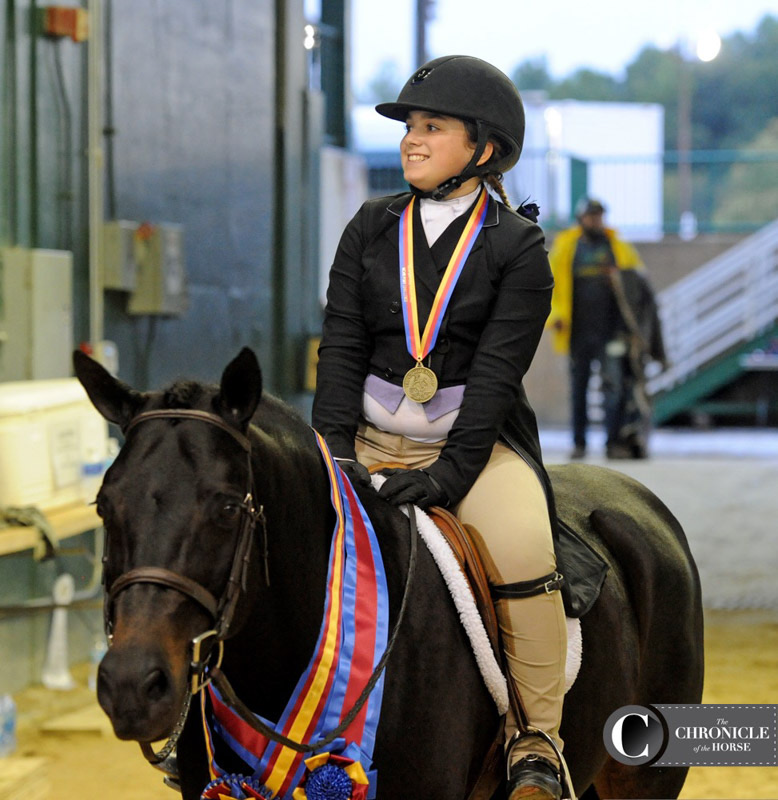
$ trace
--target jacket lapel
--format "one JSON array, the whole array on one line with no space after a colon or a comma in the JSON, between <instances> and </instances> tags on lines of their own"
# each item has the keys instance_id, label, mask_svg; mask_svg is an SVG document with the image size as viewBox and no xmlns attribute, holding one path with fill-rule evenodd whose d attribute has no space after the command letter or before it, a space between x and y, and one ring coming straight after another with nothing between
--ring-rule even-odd
<instances>
[{"instance_id":1,"label":"jacket lapel","mask_svg":"<svg viewBox=\"0 0 778 800\"><path fill-rule=\"evenodd\" d=\"M472 211L472 205L468 210L453 221L433 244L431 249L427 243L420 215L420 204L417 200L414 209L414 261L417 284L417 293L419 320L423 328L441 279L456 245L466 225ZM499 225L499 204L490 197L483 228ZM392 201L387 210L399 219L411 199L411 194L403 194ZM398 272L399 270L399 224L389 226L385 234L392 242L398 254ZM483 247L483 237L480 233L473 246L468 260ZM425 291L420 291L422 286Z\"/></svg>"}]
</instances>

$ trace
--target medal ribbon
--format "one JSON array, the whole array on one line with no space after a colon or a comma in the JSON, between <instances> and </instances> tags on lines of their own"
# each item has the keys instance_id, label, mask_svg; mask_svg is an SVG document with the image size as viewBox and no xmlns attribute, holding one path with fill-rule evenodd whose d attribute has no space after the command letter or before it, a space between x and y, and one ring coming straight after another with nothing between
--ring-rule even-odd
<instances>
[{"instance_id":1,"label":"medal ribbon","mask_svg":"<svg viewBox=\"0 0 778 800\"><path fill-rule=\"evenodd\" d=\"M473 210L453 252L436 293L424 331L420 334L416 296L413 248L413 210L416 197L414 196L401 215L399 233L400 260L399 265L403 312L408 352L419 364L434 347L436 342L443 318L461 272L485 220L488 203L488 194L483 187Z\"/></svg>"},{"instance_id":2,"label":"medal ribbon","mask_svg":"<svg viewBox=\"0 0 778 800\"><path fill-rule=\"evenodd\" d=\"M278 732L298 742L315 742L339 724L355 703L385 651L388 638L388 593L384 568L374 529L351 485L332 457L322 437L315 433L330 478L332 503L337 517L331 546L323 620L312 658L302 675L278 723L268 723ZM209 684L207 702L203 701L205 731L212 779L225 775L215 762L215 735L249 766L269 797L289 799L305 775L305 755L267 739L256 732L225 704L214 686ZM366 773L370 768L382 699L384 679L382 674L369 698L349 727L328 748L329 754L341 750L348 755L356 754Z\"/></svg>"}]
</instances>

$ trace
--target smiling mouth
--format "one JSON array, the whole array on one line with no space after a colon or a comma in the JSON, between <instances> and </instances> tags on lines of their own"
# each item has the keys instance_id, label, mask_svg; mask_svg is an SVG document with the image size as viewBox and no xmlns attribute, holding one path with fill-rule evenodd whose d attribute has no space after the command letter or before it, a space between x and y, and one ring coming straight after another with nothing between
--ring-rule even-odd
<instances>
[{"instance_id":1,"label":"smiling mouth","mask_svg":"<svg viewBox=\"0 0 778 800\"><path fill-rule=\"evenodd\" d=\"M411 154L407 156L408 162L413 163L419 163L423 161L427 160L427 156L419 154Z\"/></svg>"}]
</instances>

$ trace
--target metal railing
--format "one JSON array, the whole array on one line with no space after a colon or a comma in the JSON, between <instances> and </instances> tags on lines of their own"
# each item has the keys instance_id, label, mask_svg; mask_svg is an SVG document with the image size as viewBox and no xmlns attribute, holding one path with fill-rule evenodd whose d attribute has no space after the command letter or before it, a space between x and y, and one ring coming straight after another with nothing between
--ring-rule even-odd
<instances>
[{"instance_id":1,"label":"metal railing","mask_svg":"<svg viewBox=\"0 0 778 800\"><path fill-rule=\"evenodd\" d=\"M526 148L516 167L506 175L506 187L513 203L529 198L541 205L541 224L550 232L570 224L575 201L583 194L589 193L604 199L609 206L608 221L627 238L636 241L654 240L665 235L704 233L753 233L778 216L778 152L745 150L692 151L688 155L691 171L691 211L694 222L692 231L682 230L679 202L680 162L688 157L675 151L646 155L595 156L584 160L571 153ZM389 194L406 190L397 152L365 153L369 171L369 190L371 195Z\"/></svg>"},{"instance_id":2,"label":"metal railing","mask_svg":"<svg viewBox=\"0 0 778 800\"><path fill-rule=\"evenodd\" d=\"M737 346L752 341L776 324L778 320L778 223L777 219L658 294L658 300L666 349L670 367L649 382L649 392L654 394L671 389L717 358Z\"/></svg>"}]
</instances>

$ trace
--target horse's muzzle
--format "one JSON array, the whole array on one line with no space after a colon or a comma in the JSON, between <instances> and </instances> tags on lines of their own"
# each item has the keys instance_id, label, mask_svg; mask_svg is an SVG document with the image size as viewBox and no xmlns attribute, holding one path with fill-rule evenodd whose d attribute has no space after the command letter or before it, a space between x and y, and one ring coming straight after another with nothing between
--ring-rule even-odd
<instances>
[{"instance_id":1,"label":"horse's muzzle","mask_svg":"<svg viewBox=\"0 0 778 800\"><path fill-rule=\"evenodd\" d=\"M98 702L112 722L115 734L119 739L143 742L159 741L169 735L175 725L188 692L185 668L175 675L163 651L156 649L143 650L114 646L108 651L98 669L97 692Z\"/></svg>"}]
</instances>

